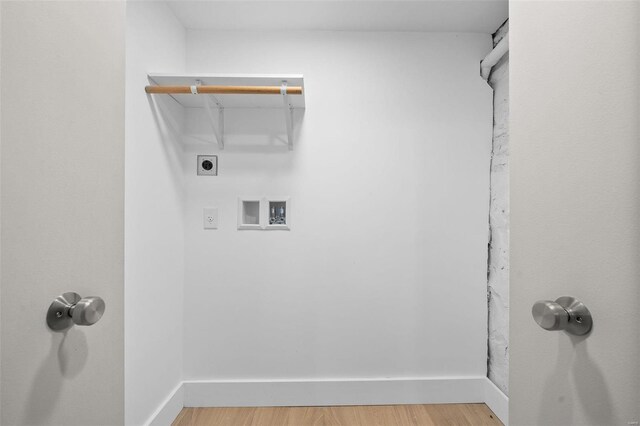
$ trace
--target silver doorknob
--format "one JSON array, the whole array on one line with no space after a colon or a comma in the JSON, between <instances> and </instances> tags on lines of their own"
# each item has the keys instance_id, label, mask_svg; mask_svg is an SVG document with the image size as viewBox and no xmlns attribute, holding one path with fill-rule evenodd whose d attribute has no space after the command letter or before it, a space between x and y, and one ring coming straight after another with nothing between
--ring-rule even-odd
<instances>
[{"instance_id":1,"label":"silver doorknob","mask_svg":"<svg viewBox=\"0 0 640 426\"><path fill-rule=\"evenodd\" d=\"M83 298L76 304L70 307L69 312L75 325L94 325L102 316L105 309L105 302L99 297L92 296L90 297Z\"/></svg>"},{"instance_id":2,"label":"silver doorknob","mask_svg":"<svg viewBox=\"0 0 640 426\"><path fill-rule=\"evenodd\" d=\"M82 298L76 293L72 292L68 292L57 297L51 304L47 313L47 323L50 329L57 331L62 331L67 329L74 324L84 326L92 325L99 321L105 310L105 303L102 298L94 296Z\"/></svg>"},{"instance_id":3,"label":"silver doorknob","mask_svg":"<svg viewBox=\"0 0 640 426\"><path fill-rule=\"evenodd\" d=\"M587 334L591 330L593 322L592 317L590 312L583 303L572 297L565 296L559 298L554 301L545 300L537 301L532 308L532 314L534 319L539 326L546 330L564 330L570 334L579 335Z\"/></svg>"}]
</instances>

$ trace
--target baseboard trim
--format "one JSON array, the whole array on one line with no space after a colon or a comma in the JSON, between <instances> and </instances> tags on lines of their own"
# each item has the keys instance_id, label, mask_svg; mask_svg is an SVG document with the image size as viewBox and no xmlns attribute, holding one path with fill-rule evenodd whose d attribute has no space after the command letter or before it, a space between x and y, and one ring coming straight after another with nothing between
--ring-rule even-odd
<instances>
[{"instance_id":1,"label":"baseboard trim","mask_svg":"<svg viewBox=\"0 0 640 426\"><path fill-rule=\"evenodd\" d=\"M485 378L485 387L484 402L496 415L502 422L506 426L508 426L509 420L509 399L496 385L487 378Z\"/></svg>"},{"instance_id":2,"label":"baseboard trim","mask_svg":"<svg viewBox=\"0 0 640 426\"><path fill-rule=\"evenodd\" d=\"M402 379L302 380L244 381L184 381L184 403L186 407L271 406L306 406L351 405L417 404L436 403L461 403L484 402L485 377L456 377L452 378L408 378Z\"/></svg>"},{"instance_id":3,"label":"baseboard trim","mask_svg":"<svg viewBox=\"0 0 640 426\"><path fill-rule=\"evenodd\" d=\"M173 391L160 407L151 417L146 426L169 426L176 418L184 406L184 385L182 381Z\"/></svg>"},{"instance_id":4,"label":"baseboard trim","mask_svg":"<svg viewBox=\"0 0 640 426\"><path fill-rule=\"evenodd\" d=\"M508 425L508 398L487 377L473 377L427 378L369 379L305 380L233 381L184 381L171 394L148 422L147 426L169 426L184 407L228 407L362 405L423 404L452 403L485 403L505 425Z\"/></svg>"}]
</instances>

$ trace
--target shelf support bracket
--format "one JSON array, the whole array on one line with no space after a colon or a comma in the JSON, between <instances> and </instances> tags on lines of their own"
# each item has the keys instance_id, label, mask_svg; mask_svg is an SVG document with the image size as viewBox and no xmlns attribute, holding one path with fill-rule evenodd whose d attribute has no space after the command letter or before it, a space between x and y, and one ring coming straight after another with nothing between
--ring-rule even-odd
<instances>
[{"instance_id":1,"label":"shelf support bracket","mask_svg":"<svg viewBox=\"0 0 640 426\"><path fill-rule=\"evenodd\" d=\"M210 105L210 99L208 95L204 95L204 105L211 124L211 126L220 150L224 150L224 108L220 102L214 97L215 104L218 110L218 114L217 125L212 109ZM201 83L198 79L197 85L201 85ZM197 89L196 92L197 95Z\"/></svg>"},{"instance_id":2,"label":"shelf support bracket","mask_svg":"<svg viewBox=\"0 0 640 426\"><path fill-rule=\"evenodd\" d=\"M289 150L293 150L293 113L294 109L292 104L290 102L289 97L287 93L287 82L283 80L280 92L283 97L283 102L284 110L288 140L288 146Z\"/></svg>"}]
</instances>

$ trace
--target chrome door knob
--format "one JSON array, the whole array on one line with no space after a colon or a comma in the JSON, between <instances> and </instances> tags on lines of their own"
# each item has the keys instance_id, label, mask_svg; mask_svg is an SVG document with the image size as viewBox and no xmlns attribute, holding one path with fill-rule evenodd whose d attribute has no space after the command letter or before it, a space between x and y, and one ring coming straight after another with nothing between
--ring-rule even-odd
<instances>
[{"instance_id":1,"label":"chrome door knob","mask_svg":"<svg viewBox=\"0 0 640 426\"><path fill-rule=\"evenodd\" d=\"M62 331L67 329L74 324L84 326L92 325L99 321L105 310L105 303L102 298L94 296L82 298L76 293L72 292L68 292L57 297L51 304L47 313L47 323L50 329L57 331Z\"/></svg>"},{"instance_id":2,"label":"chrome door knob","mask_svg":"<svg viewBox=\"0 0 640 426\"><path fill-rule=\"evenodd\" d=\"M70 307L69 312L75 325L81 325L85 326L92 325L99 321L105 310L105 302L99 297L94 296L83 298L76 304Z\"/></svg>"},{"instance_id":3,"label":"chrome door knob","mask_svg":"<svg viewBox=\"0 0 640 426\"><path fill-rule=\"evenodd\" d=\"M593 321L590 312L583 303L572 297L567 296L558 298L556 301L545 300L537 301L532 308L532 315L537 324L545 330L563 330L571 334L578 335L582 335L587 334L591 330Z\"/></svg>"},{"instance_id":4,"label":"chrome door knob","mask_svg":"<svg viewBox=\"0 0 640 426\"><path fill-rule=\"evenodd\" d=\"M568 322L569 318L568 312L560 305L556 302L552 301L537 301L532 308L532 314L537 324L544 329L549 330L564 330Z\"/></svg>"}]
</instances>

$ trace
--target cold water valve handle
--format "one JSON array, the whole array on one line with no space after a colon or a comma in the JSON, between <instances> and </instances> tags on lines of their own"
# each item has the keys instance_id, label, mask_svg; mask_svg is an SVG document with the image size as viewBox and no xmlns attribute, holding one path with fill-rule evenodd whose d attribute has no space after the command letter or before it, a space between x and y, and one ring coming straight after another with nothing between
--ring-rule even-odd
<instances>
[{"instance_id":1,"label":"cold water valve handle","mask_svg":"<svg viewBox=\"0 0 640 426\"><path fill-rule=\"evenodd\" d=\"M545 300L537 301L532 308L532 315L537 324L544 329L549 331L562 330L574 335L584 335L590 332L593 324L592 317L590 312L583 303L572 297L567 296L558 298L554 301Z\"/></svg>"},{"instance_id":2,"label":"cold water valve handle","mask_svg":"<svg viewBox=\"0 0 640 426\"><path fill-rule=\"evenodd\" d=\"M92 325L99 321L105 310L105 303L103 299L99 297L93 296L82 298L77 293L71 292L67 292L57 297L51 304L48 310L46 319L49 328L55 331L63 331L69 328L74 324L84 326Z\"/></svg>"}]
</instances>

